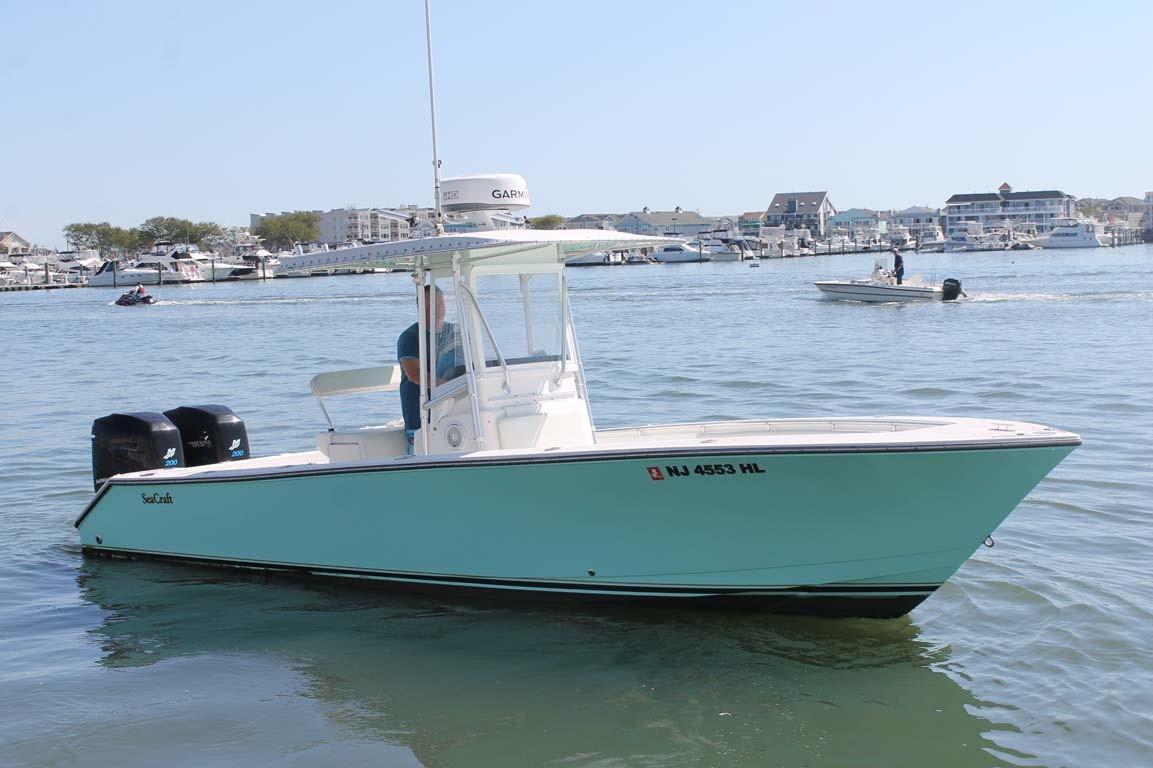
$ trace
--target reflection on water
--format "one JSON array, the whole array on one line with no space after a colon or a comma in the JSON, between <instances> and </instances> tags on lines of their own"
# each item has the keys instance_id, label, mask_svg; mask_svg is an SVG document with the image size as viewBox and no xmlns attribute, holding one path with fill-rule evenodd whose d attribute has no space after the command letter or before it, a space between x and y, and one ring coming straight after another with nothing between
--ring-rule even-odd
<instances>
[{"instance_id":1,"label":"reflection on water","mask_svg":"<svg viewBox=\"0 0 1153 768\"><path fill-rule=\"evenodd\" d=\"M715 612L532 609L462 603L281 581L263 582L163 564L87 560L79 573L81 594L103 611L102 620L88 632L100 649L98 665L122 675L152 675L150 700L117 703L95 720L142 720L167 732L173 750L198 749L214 742L209 730L231 710L275 711L277 753L290 756L303 749L319 760L346 761L388 755L383 764L462 765L844 765L867 755L877 765L990 765L988 723L965 710L978 702L939 670L947 654L918 640L910 621L826 620ZM225 727L226 743L214 747L221 763L269 753L264 734ZM223 683L223 711L212 704L211 686ZM110 760L129 747L105 743ZM133 752L140 750L140 734L132 734ZM117 675L101 684L115 692ZM252 688L248 697L229 678Z\"/></svg>"}]
</instances>

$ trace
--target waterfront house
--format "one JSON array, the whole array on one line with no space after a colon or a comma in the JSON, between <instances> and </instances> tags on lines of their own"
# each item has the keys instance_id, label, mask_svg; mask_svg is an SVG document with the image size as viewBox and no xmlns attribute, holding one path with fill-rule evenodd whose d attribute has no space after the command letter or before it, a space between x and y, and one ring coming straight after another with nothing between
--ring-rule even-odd
<instances>
[{"instance_id":1,"label":"waterfront house","mask_svg":"<svg viewBox=\"0 0 1153 768\"><path fill-rule=\"evenodd\" d=\"M887 230L887 222L880 212L875 210L858 208L851 208L839 212L828 218L827 224L830 234L843 234L851 238L866 232L873 231L878 234L884 234Z\"/></svg>"},{"instance_id":2,"label":"waterfront house","mask_svg":"<svg viewBox=\"0 0 1153 768\"><path fill-rule=\"evenodd\" d=\"M750 211L740 214L737 220L737 225L740 232L743 236L752 237L756 237L759 233L764 224L765 215L764 211Z\"/></svg>"},{"instance_id":3,"label":"waterfront house","mask_svg":"<svg viewBox=\"0 0 1153 768\"><path fill-rule=\"evenodd\" d=\"M672 211L650 211L647 207L638 212L631 212L620 217L616 224L617 231L639 234L654 235L664 235L682 237L693 237L703 230L711 230L716 223L714 219L703 217L698 212L684 210L678 207Z\"/></svg>"},{"instance_id":4,"label":"waterfront house","mask_svg":"<svg viewBox=\"0 0 1153 768\"><path fill-rule=\"evenodd\" d=\"M815 237L825 237L828 231L828 219L838 213L830 201L827 192L776 193L765 213L765 226L772 227L782 226L788 229L807 228Z\"/></svg>"},{"instance_id":5,"label":"waterfront house","mask_svg":"<svg viewBox=\"0 0 1153 768\"><path fill-rule=\"evenodd\" d=\"M907 228L912 236L917 239L921 239L922 230L931 228L940 224L941 210L924 206L912 206L903 210L890 212L889 217L890 228L903 227Z\"/></svg>"},{"instance_id":6,"label":"waterfront house","mask_svg":"<svg viewBox=\"0 0 1153 768\"><path fill-rule=\"evenodd\" d=\"M621 218L618 214L596 213L587 213L566 219L563 228L566 229L589 229L614 230L617 221Z\"/></svg>"},{"instance_id":7,"label":"waterfront house","mask_svg":"<svg viewBox=\"0 0 1153 768\"><path fill-rule=\"evenodd\" d=\"M1144 228L1146 232L1146 242L1153 242L1153 192L1146 192L1144 200L1145 215L1144 222Z\"/></svg>"},{"instance_id":8,"label":"waterfront house","mask_svg":"<svg viewBox=\"0 0 1153 768\"><path fill-rule=\"evenodd\" d=\"M0 253L11 255L30 253L32 247L31 243L12 231L0 231Z\"/></svg>"},{"instance_id":9,"label":"waterfront house","mask_svg":"<svg viewBox=\"0 0 1153 768\"><path fill-rule=\"evenodd\" d=\"M1121 224L1135 229L1141 227L1145 209L1144 201L1138 198L1130 196L1123 196L1108 201L1103 205L1098 218L1111 224Z\"/></svg>"},{"instance_id":10,"label":"waterfront house","mask_svg":"<svg viewBox=\"0 0 1153 768\"><path fill-rule=\"evenodd\" d=\"M1040 234L1052 229L1054 219L1076 216L1076 200L1070 195L1058 190L1046 190L1014 192L1006 182L996 192L956 194L947 199L944 211L946 235L968 230L973 221L986 230L1010 227L1018 231L1034 231Z\"/></svg>"}]
</instances>

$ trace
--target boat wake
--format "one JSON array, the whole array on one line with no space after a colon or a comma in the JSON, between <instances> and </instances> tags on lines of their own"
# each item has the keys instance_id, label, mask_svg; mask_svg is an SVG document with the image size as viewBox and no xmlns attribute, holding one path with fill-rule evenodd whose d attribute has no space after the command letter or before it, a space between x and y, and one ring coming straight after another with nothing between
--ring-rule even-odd
<instances>
[{"instance_id":1,"label":"boat wake","mask_svg":"<svg viewBox=\"0 0 1153 768\"><path fill-rule=\"evenodd\" d=\"M1018 293L969 295L968 301L984 303L1012 301L1033 301L1056 302L1089 301L1153 301L1153 292L1145 291L1111 291L1109 292L1070 293L1065 294L1057 293Z\"/></svg>"}]
</instances>

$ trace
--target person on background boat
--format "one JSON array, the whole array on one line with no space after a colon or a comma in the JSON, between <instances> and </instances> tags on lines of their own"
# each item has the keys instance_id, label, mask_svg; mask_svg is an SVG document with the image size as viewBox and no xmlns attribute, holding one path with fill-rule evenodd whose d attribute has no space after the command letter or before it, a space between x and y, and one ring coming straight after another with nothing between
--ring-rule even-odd
<instances>
[{"instance_id":1,"label":"person on background boat","mask_svg":"<svg viewBox=\"0 0 1153 768\"><path fill-rule=\"evenodd\" d=\"M413 452L415 432L421 427L420 400L421 368L419 361L419 323L414 323L402 332L397 341L397 358L402 370L401 382L399 389L409 455ZM432 286L425 286L426 327L435 332L436 372L435 384L439 385L460 375L460 362L461 352L459 334L454 324L445 322L445 300L441 290ZM432 348L431 332L426 340L426 349Z\"/></svg>"},{"instance_id":2,"label":"person on background boat","mask_svg":"<svg viewBox=\"0 0 1153 768\"><path fill-rule=\"evenodd\" d=\"M904 265L903 258L895 246L892 250L894 258L894 265L893 274L896 280L897 285L901 285L903 281L904 269Z\"/></svg>"}]
</instances>

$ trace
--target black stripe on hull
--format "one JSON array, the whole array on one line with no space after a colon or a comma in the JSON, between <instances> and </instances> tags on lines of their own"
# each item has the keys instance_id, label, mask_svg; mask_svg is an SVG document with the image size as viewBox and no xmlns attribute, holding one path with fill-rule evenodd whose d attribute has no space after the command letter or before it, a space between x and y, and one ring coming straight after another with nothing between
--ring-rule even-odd
<instances>
[{"instance_id":1,"label":"black stripe on hull","mask_svg":"<svg viewBox=\"0 0 1153 768\"><path fill-rule=\"evenodd\" d=\"M318 580L398 591L528 603L637 604L670 608L708 608L756 610L778 613L833 617L894 618L907 614L939 588L937 584L837 585L794 586L777 588L747 587L712 588L708 587L568 583L409 573L401 573L302 565L239 561L151 552L141 552L82 546L85 555L134 560L139 559L164 561L196 566L230 569L279 577Z\"/></svg>"}]
</instances>

